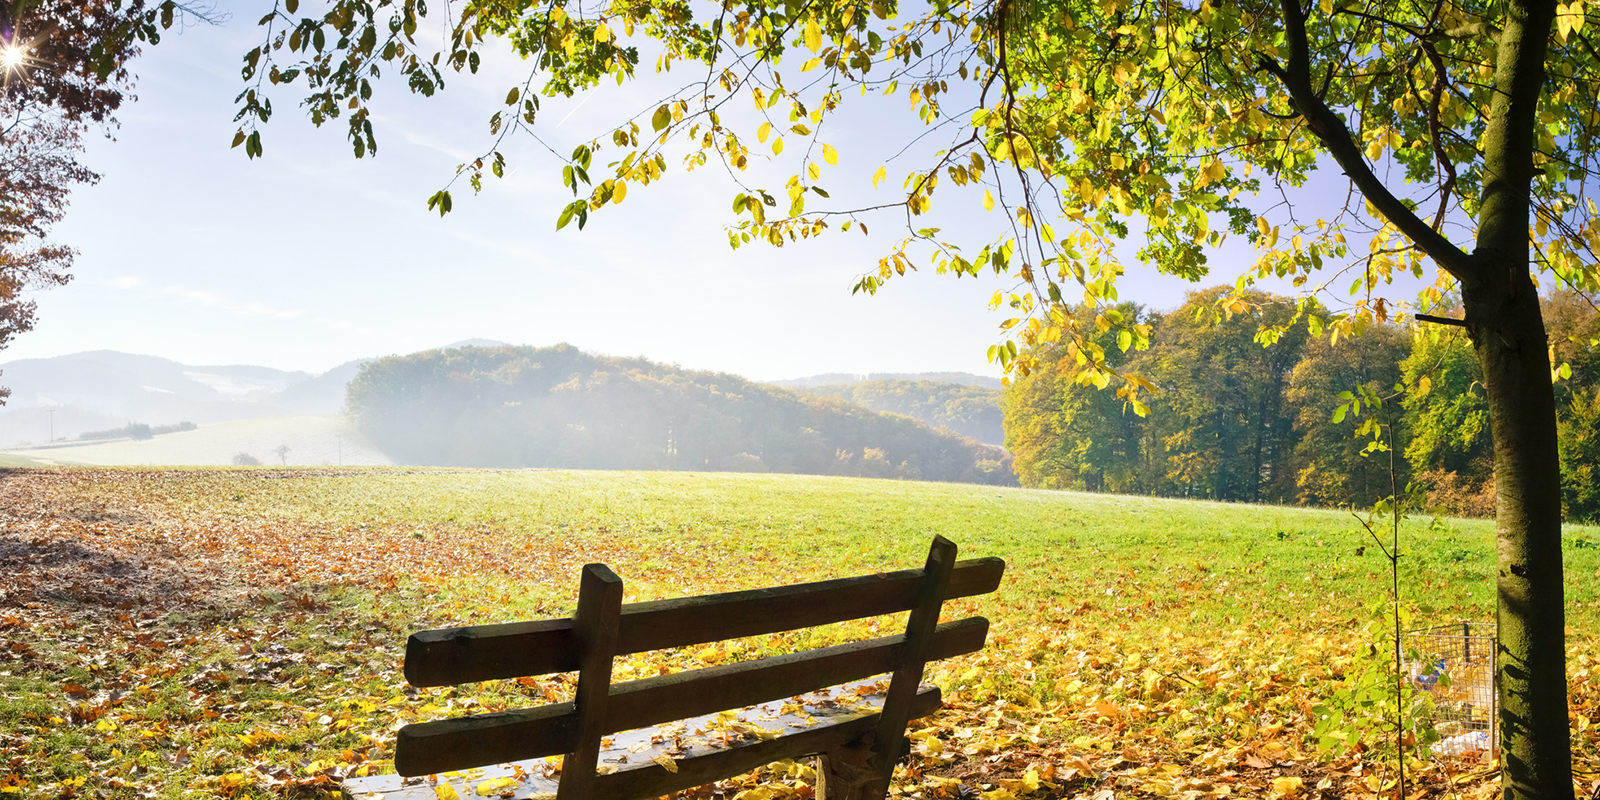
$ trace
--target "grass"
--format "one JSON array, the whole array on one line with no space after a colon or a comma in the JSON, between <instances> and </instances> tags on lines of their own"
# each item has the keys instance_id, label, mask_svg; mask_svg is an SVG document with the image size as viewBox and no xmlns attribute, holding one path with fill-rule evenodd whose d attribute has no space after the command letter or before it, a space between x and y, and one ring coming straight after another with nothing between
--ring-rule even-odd
<instances>
[{"instance_id":1,"label":"grass","mask_svg":"<svg viewBox=\"0 0 1600 800\"><path fill-rule=\"evenodd\" d=\"M839 577L919 565L934 532L957 541L964 557L999 555L1010 565L999 593L956 605L953 613L983 613L995 623L987 651L930 669L951 703L919 733L918 756L899 789L928 796L957 791L1073 794L1110 786L1122 794L1165 796L1209 785L1283 789L1266 779L1301 780L1307 793L1371 791L1374 753L1316 753L1309 743L1312 708L1360 669L1371 605L1385 598L1386 562L1349 512L864 479L738 474L374 469L256 470L47 470L8 473L0 481L16 528L36 531L31 539L0 536L0 546L60 554L71 540L93 552L78 559L88 574L32 572L34 591L0 598L0 650L23 655L0 671L0 732L0 781L43 796L74 796L95 785L107 796L318 794L343 774L385 768L396 723L539 702L571 692L562 677L431 691L412 691L396 673L404 634L416 628L566 615L575 600L578 566L603 560L625 580L630 601ZM1492 522L1418 518L1403 527L1405 600L1424 620L1492 619ZM1575 720L1598 707L1587 674L1595 632L1600 528L1572 527L1565 536ZM646 654L618 665L621 676L692 666L894 628L892 619L782 640L745 643L742 651ZM116 594L92 581L119 568L153 589ZM1579 761L1593 766L1596 742L1580 722ZM1480 767L1471 781L1440 784L1457 793L1483 786L1492 773ZM1008 783L1031 768L1049 784Z\"/></svg>"},{"instance_id":2,"label":"grass","mask_svg":"<svg viewBox=\"0 0 1600 800\"><path fill-rule=\"evenodd\" d=\"M194 430L160 434L145 440L61 440L49 446L20 448L8 453L0 453L0 466L96 465L115 466L157 465L230 465L235 454L248 453L264 464L280 464L276 448L286 446L285 460L291 465L385 465L393 463L369 443L348 418L340 415L302 415L205 423ZM10 464L4 459L27 459Z\"/></svg>"}]
</instances>

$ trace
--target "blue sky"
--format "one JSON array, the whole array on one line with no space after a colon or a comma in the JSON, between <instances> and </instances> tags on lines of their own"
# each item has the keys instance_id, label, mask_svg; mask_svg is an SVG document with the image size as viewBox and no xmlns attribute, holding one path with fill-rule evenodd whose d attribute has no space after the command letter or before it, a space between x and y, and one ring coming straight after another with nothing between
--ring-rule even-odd
<instances>
[{"instance_id":1,"label":"blue sky","mask_svg":"<svg viewBox=\"0 0 1600 800\"><path fill-rule=\"evenodd\" d=\"M125 108L114 141L95 138L85 160L105 176L99 185L80 190L55 238L81 248L73 284L39 295L39 326L0 353L0 361L110 348L196 364L247 363L317 372L354 358L408 352L475 336L541 346L567 341L583 349L773 379L818 373L956 370L999 375L984 357L1005 314L986 308L997 279L955 280L926 270L869 298L849 294L857 275L870 270L905 229L892 215L869 218L872 236L832 234L785 248L728 248L724 231L735 185L712 168L685 175L676 165L665 182L631 192L623 206L592 215L587 229L554 231L555 214L571 196L559 183L559 166L533 139L521 138L508 149L514 170L475 198L458 185L454 212L442 220L424 201L488 143L486 121L522 67L508 56L490 58L482 75L453 77L445 93L430 100L415 99L397 81L378 86L378 157L355 161L338 126L314 130L287 91L275 95L276 117L265 129L265 158L250 161L230 146L241 55L259 41L253 13L240 13L220 27L197 26L165 40L136 61L138 100ZM899 102L868 98L828 126L842 163L828 174L839 201L886 202L896 188L870 191L870 175L923 127ZM610 87L581 102L548 100L541 111L541 133L555 150L567 152L653 102L674 80L651 78L623 88ZM958 240L980 247L1001 222L970 192L937 196L938 221ZM1187 284L1142 270L1126 277L1122 297L1166 309L1181 303ZM889 165L891 175L916 167L914 152ZM1246 264L1215 264L1221 282Z\"/></svg>"}]
</instances>

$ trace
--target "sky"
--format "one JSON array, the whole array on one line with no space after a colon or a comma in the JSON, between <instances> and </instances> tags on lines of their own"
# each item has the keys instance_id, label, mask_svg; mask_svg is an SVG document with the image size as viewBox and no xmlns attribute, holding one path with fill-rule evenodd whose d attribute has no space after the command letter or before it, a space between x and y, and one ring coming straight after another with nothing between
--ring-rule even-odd
<instances>
[{"instance_id":1,"label":"sky","mask_svg":"<svg viewBox=\"0 0 1600 800\"><path fill-rule=\"evenodd\" d=\"M36 295L39 325L0 352L0 362L105 349L165 357L189 364L252 364L317 373L352 359L415 351L475 337L539 346L566 342L593 353L628 356L770 380L824 373L959 371L999 376L985 356L1007 314L987 308L1000 279L939 276L929 267L868 297L850 289L905 232L903 217L867 217L872 236L833 233L779 249L760 245L731 250L725 233L735 184L713 168L687 174L673 164L665 181L631 191L623 205L592 214L586 229L554 230L555 215L572 196L559 182L559 163L527 136L505 148L513 164L506 180L487 179L482 195L456 185L454 211L442 219L425 204L462 163L488 149L487 119L524 67L512 56L491 50L480 76L449 76L446 90L432 99L415 98L395 80L377 85L377 157L353 159L341 120L316 130L288 91L275 94L276 116L264 129L265 157L252 161L230 146L242 54L260 42L253 10L239 12L221 26L196 25L168 35L135 62L137 100L124 107L113 139L92 137L84 161L104 179L78 191L54 239L80 248L72 284ZM897 181L873 193L870 176L881 163L902 174L916 166L917 150L894 160L897 150L925 129L902 105L873 98L849 104L825 136L842 154L829 176L836 200L879 203L896 200ZM563 154L655 102L675 79L649 79L542 106L539 129L546 144ZM975 250L998 230L1000 216L982 210L977 194L940 194L934 207L949 236ZM1174 308L1194 286L1135 267L1123 281L1122 297L1158 308ZM1218 282L1229 280L1242 265L1218 268Z\"/></svg>"}]
</instances>

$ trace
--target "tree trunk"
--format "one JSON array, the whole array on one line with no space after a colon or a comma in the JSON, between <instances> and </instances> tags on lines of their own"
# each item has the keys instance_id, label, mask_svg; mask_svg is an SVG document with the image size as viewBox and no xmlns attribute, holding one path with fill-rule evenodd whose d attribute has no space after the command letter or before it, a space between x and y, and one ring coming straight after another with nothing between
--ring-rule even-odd
<instances>
[{"instance_id":1,"label":"tree trunk","mask_svg":"<svg viewBox=\"0 0 1600 800\"><path fill-rule=\"evenodd\" d=\"M1503 278L1463 287L1467 324L1485 377L1494 443L1497 501L1499 681L1503 797L1508 798L1573 798L1566 689L1564 601L1559 468L1554 400L1546 338L1536 291L1524 261L1496 270Z\"/></svg>"}]
</instances>

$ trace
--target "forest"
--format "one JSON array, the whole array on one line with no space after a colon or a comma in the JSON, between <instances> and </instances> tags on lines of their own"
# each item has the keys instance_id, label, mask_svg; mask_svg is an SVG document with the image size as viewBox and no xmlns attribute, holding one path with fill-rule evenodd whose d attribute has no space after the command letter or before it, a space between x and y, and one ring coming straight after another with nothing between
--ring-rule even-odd
<instances>
[{"instance_id":1,"label":"forest","mask_svg":"<svg viewBox=\"0 0 1600 800\"><path fill-rule=\"evenodd\" d=\"M1003 449L930 427L907 416L877 413L833 397L809 397L728 374L690 371L641 359L596 356L564 344L551 347L463 347L384 358L364 365L348 387L346 405L362 432L397 462L421 465L770 472L837 475L1016 485L1009 458Z\"/></svg>"},{"instance_id":2,"label":"forest","mask_svg":"<svg viewBox=\"0 0 1600 800\"><path fill-rule=\"evenodd\" d=\"M1466 335L1459 327L1411 322L1375 322L1358 337L1311 336L1305 320L1286 329L1272 346L1264 346L1262 333L1286 326L1296 314L1294 300L1264 293L1250 294L1246 313L1223 314L1217 301L1229 290L1220 287L1193 293L1181 308L1158 313L1127 302L1114 309L1128 324L1151 325L1150 348L1121 350L1112 331L1100 341L1115 369L1144 375L1160 387L1148 415L1140 417L1111 392L1074 383L1059 351L1040 349L1038 370L1006 387L1002 395L1008 447L1023 486L1235 501L1329 506L1364 505L1391 494L1391 453L1397 487L1416 484L1429 507L1460 515L1493 516L1495 497L1491 434L1481 372ZM1557 291L1542 300L1556 378L1564 512L1571 521L1600 521L1600 316L1584 295ZM1362 421L1370 419L1381 425L1358 434ZM1392 451L1370 446L1375 433Z\"/></svg>"},{"instance_id":3,"label":"forest","mask_svg":"<svg viewBox=\"0 0 1600 800\"><path fill-rule=\"evenodd\" d=\"M896 379L892 380L869 380L846 384L811 386L798 390L805 394L834 397L875 411L905 415L927 422L930 426L993 445L1001 444L1005 436L998 389L938 381Z\"/></svg>"}]
</instances>

